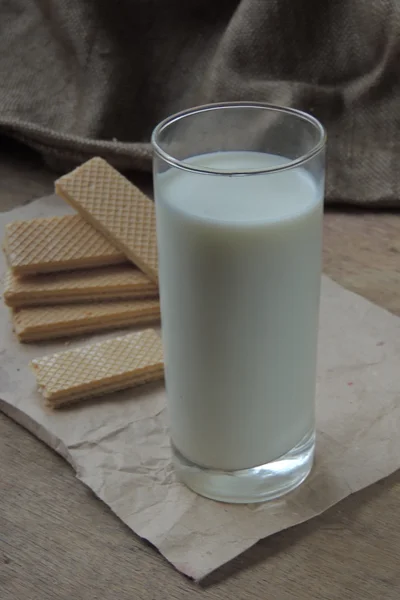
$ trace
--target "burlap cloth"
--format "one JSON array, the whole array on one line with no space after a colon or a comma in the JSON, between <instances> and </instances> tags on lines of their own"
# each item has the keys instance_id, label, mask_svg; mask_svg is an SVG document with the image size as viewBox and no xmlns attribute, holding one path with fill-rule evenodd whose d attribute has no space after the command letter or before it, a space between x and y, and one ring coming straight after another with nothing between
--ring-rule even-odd
<instances>
[{"instance_id":1,"label":"burlap cloth","mask_svg":"<svg viewBox=\"0 0 400 600\"><path fill-rule=\"evenodd\" d=\"M327 127L329 138L327 197L331 201L391 205L399 204L400 179L396 172L400 149L400 7L399 0L95 0L0 0L0 132L18 139L41 152L50 165L60 170L65 170L95 154L101 155L121 169L151 170L150 133L157 122L172 112L203 103L232 100L256 100L293 106L311 112Z\"/></svg>"}]
</instances>

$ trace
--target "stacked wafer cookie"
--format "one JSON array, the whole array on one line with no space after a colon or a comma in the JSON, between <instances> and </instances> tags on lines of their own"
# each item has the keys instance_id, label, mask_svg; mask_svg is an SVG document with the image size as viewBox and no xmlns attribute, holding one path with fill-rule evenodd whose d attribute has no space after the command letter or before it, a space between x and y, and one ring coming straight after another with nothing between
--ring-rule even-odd
<instances>
[{"instance_id":1,"label":"stacked wafer cookie","mask_svg":"<svg viewBox=\"0 0 400 600\"><path fill-rule=\"evenodd\" d=\"M4 301L12 310L14 329L20 341L31 342L159 321L160 312L158 296L155 215L153 203L139 190L103 160L95 158L56 181L56 192L77 210L77 214L13 222L8 225L5 233L4 248L9 266L4 292ZM93 393L97 394L161 377L164 369L157 367L146 371L145 351L140 349L140 373L130 365L127 372L124 366L114 381L115 368L104 366L104 386L93 383ZM71 364L82 362L82 356L97 356L90 346L63 358L46 357L47 364L55 364L58 371L71 368L69 377L76 372ZM137 339L130 334L115 339L107 351L117 353L129 347L133 361L141 347ZM67 402L91 395L90 379L98 381L98 375L92 377L88 369L84 391L75 387L71 399L67 390ZM154 364L154 350L160 338L153 330L147 330L148 340L152 340L149 366ZM51 404L53 397L44 395Z\"/></svg>"},{"instance_id":2,"label":"stacked wafer cookie","mask_svg":"<svg viewBox=\"0 0 400 600\"><path fill-rule=\"evenodd\" d=\"M154 205L146 196L102 159L94 158L56 182L56 192L76 209L79 214L14 222L7 226L4 246L10 267L5 286L4 297L6 304L12 308L15 331L21 341L28 342L150 322L159 319L159 309L157 279L157 260Z\"/></svg>"}]
</instances>

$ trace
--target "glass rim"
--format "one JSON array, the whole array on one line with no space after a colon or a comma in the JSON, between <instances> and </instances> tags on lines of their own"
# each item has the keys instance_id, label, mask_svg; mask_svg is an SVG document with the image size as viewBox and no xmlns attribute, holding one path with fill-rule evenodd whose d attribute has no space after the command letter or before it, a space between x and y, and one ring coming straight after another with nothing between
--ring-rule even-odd
<instances>
[{"instance_id":1,"label":"glass rim","mask_svg":"<svg viewBox=\"0 0 400 600\"><path fill-rule=\"evenodd\" d=\"M224 176L241 176L273 173L288 170L299 166L307 162L322 151L326 144L327 136L325 129L319 121L311 115L303 111L296 109L268 103L256 102L223 102L221 103L212 103L196 106L171 115L160 122L154 129L151 136L151 144L156 155L161 158L170 165L179 169L195 173ZM199 166L192 165L171 155L162 148L159 142L159 137L165 129L174 123L190 116L205 112L224 109L234 109L239 108L259 109L288 114L300 120L305 121L311 124L319 134L319 138L316 144L305 154L295 159L281 165L259 169L240 171L225 171Z\"/></svg>"}]
</instances>

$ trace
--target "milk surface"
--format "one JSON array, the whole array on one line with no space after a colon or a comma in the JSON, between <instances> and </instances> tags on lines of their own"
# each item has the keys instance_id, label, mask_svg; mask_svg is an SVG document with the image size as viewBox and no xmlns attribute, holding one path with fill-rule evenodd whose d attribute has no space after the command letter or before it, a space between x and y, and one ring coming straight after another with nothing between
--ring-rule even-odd
<instances>
[{"instance_id":1,"label":"milk surface","mask_svg":"<svg viewBox=\"0 0 400 600\"><path fill-rule=\"evenodd\" d=\"M156 177L155 186L160 269L160 290L170 427L173 443L184 457L202 466L227 470L245 469L270 462L286 453L314 428L314 403L321 250L322 191L303 168L294 168L283 172L246 176L220 176L195 173L173 168ZM287 162L285 158L260 153L244 152L227 152L203 155L189 159L192 164L223 171L262 169Z\"/></svg>"}]
</instances>

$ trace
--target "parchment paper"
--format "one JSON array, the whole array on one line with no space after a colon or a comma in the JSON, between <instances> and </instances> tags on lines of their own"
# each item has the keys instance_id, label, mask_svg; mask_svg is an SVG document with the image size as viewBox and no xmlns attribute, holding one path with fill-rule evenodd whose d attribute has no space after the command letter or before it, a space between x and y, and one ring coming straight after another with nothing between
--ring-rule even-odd
<instances>
[{"instance_id":1,"label":"parchment paper","mask_svg":"<svg viewBox=\"0 0 400 600\"><path fill-rule=\"evenodd\" d=\"M252 545L259 539L312 518L347 496L390 474L400 466L400 319L323 278L317 403L318 425L317 458L313 473L301 488L283 499L266 504L238 506L217 503L197 496L175 481L171 463L165 408L165 393L162 386L152 386L111 395L107 398L54 413L44 409L28 364L32 358L66 348L66 341L44 344L19 344L12 331L9 311L2 303L0 307L0 408L62 455L74 468L78 478L91 488L135 533L151 542L178 570L198 580ZM70 212L65 204L53 196L0 216L1 229L11 220ZM114 332L106 335L88 336L67 343L69 348L118 334ZM4 281L5 259L0 257L0 277Z\"/></svg>"}]
</instances>

